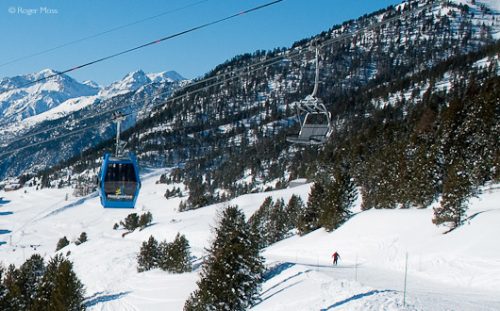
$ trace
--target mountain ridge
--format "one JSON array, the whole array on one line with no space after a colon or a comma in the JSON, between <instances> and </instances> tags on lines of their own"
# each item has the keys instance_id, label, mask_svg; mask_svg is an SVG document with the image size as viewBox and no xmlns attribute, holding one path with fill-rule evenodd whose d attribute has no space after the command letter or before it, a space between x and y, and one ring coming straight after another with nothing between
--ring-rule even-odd
<instances>
[{"instance_id":1,"label":"mountain ridge","mask_svg":"<svg viewBox=\"0 0 500 311\"><path fill-rule=\"evenodd\" d=\"M129 73L120 80L114 82L107 86L100 86L93 81L88 80L83 82L79 82L66 74L60 74L56 71L52 69L44 69L38 72L11 77L7 77L0 79L0 113L2 116L0 122L5 123L8 121L18 121L41 114L56 108L68 100L78 100L78 98L90 97L95 96L96 100L101 100L115 96L135 91L148 84L155 83L178 82L185 79L181 75L174 71L168 71L146 74L141 70ZM53 77L48 80L43 80L39 82L33 83L34 82L49 77ZM149 79L148 75L154 78Z\"/></svg>"}]
</instances>

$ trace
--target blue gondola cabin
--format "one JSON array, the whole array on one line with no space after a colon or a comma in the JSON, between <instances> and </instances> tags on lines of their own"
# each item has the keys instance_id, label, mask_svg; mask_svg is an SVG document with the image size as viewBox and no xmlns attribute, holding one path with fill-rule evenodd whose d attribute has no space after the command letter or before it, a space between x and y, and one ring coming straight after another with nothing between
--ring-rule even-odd
<instances>
[{"instance_id":1,"label":"blue gondola cabin","mask_svg":"<svg viewBox=\"0 0 500 311\"><path fill-rule=\"evenodd\" d=\"M100 172L98 178L98 187L100 194L101 203L104 208L134 208L139 192L141 186L138 167L136 157L132 154L127 157L116 158L107 153L104 156Z\"/></svg>"}]
</instances>

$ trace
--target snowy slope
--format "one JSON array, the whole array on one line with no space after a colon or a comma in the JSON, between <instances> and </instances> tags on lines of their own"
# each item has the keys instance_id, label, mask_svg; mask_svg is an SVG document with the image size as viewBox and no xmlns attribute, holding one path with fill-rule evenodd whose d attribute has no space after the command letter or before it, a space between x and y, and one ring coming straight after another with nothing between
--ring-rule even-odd
<instances>
[{"instance_id":1,"label":"snowy slope","mask_svg":"<svg viewBox=\"0 0 500 311\"><path fill-rule=\"evenodd\" d=\"M358 213L334 233L328 233L321 229L302 237L292 237L267 248L263 253L271 269L262 288L262 302L252 309L261 310L403 310L403 288L405 256L408 252L408 290L406 310L500 310L500 245L494 241L500 234L500 189L490 189L471 203L469 223L446 235L431 223L432 210L372 210ZM180 198L166 200L163 196L166 186L155 184L163 170L144 173L144 182L135 212L151 211L154 219L153 225L122 237L123 230L112 230L113 225L127 216L133 210L105 210L100 207L96 194L83 198L72 198L72 189L45 189L37 192L33 187L0 194L0 242L0 257L4 264L14 263L19 265L32 254L37 252L48 258L53 256L57 242L63 235L73 242L85 230L90 240L79 246L72 244L61 250L74 262L76 272L86 286L87 304L90 310L181 310L185 300L195 288L199 269L192 273L176 275L158 270L136 273L136 257L142 242L152 235L158 240L172 240L178 231L185 234L190 243L197 268L212 237L211 228L215 225L217 213L225 204L221 204L183 213L176 212ZM287 201L292 194L300 194L305 201L311 184L300 184L296 187L279 191L251 194L234 199L230 204L238 204L248 217L255 211L267 196L282 197ZM338 268L332 268L329 258L334 249L342 255Z\"/></svg>"}]
</instances>

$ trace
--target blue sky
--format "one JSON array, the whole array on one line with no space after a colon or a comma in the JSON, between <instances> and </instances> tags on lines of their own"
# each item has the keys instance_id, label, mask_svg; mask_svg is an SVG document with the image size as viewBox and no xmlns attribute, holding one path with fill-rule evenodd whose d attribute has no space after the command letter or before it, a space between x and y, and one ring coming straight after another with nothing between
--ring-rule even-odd
<instances>
[{"instance_id":1,"label":"blue sky","mask_svg":"<svg viewBox=\"0 0 500 311\"><path fill-rule=\"evenodd\" d=\"M0 0L0 28L2 32L0 48L0 77L12 76L34 72L49 68L61 71L130 48L267 3L272 0L71 0ZM356 1L334 0L284 0L276 5L194 32L72 72L71 76L79 80L93 80L104 85L120 79L129 72L140 69L149 72L175 70L188 79L202 75L217 65L236 55L262 49L266 50L290 46L296 41L314 35L346 20L401 2L390 0L362 0ZM161 16L36 56L9 63L18 58L34 54L115 28L154 16L161 14Z\"/></svg>"}]
</instances>

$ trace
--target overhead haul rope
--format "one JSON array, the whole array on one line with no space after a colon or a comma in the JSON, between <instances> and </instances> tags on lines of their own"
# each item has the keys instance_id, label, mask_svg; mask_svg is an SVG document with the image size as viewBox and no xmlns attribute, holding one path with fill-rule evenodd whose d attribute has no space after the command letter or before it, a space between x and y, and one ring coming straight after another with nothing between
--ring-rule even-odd
<instances>
[{"instance_id":1,"label":"overhead haul rope","mask_svg":"<svg viewBox=\"0 0 500 311\"><path fill-rule=\"evenodd\" d=\"M183 88L188 88L209 82L218 78L230 74L234 75L229 77L197 89L152 105L148 108L155 108L180 99L200 92L208 88L216 86L238 78L242 76L271 66L279 63L285 59L292 59L302 55L302 51L309 49L308 45L297 49L291 52L286 52L282 54L251 65L241 69L237 69L229 73L223 73L204 79L195 82L187 85ZM370 30L403 17L412 13L417 13L435 5L432 3L424 6L420 7L414 11L410 11L404 14L392 17L354 31L349 33L340 35L336 37L323 41L318 47L320 49L361 33L365 31ZM62 138L78 134L88 129L97 127L101 125L100 123L81 128L62 135L0 153L0 157L31 147L36 146ZM37 135L43 133L66 126L67 125L59 125L34 133L25 135L6 144L9 145ZM130 104L124 104L119 106L105 110L87 117L79 119L82 121L89 119L125 108ZM140 103L159 96L167 94L169 90L152 96L146 97L135 103ZM171 129L171 132L185 128L183 127ZM140 111L136 107L130 111ZM439 0L437 2L443 1Z\"/></svg>"},{"instance_id":2,"label":"overhead haul rope","mask_svg":"<svg viewBox=\"0 0 500 311\"><path fill-rule=\"evenodd\" d=\"M125 24L117 26L101 32L84 37L65 43L37 52L19 57L11 60L4 63L0 64L0 68L14 63L41 55L69 46L92 39L96 38L109 33L113 32L145 22L151 20L155 19L159 17L198 5L209 0L202 0L174 9L170 10L151 16L138 20Z\"/></svg>"},{"instance_id":3,"label":"overhead haul rope","mask_svg":"<svg viewBox=\"0 0 500 311\"><path fill-rule=\"evenodd\" d=\"M258 6L254 7L226 17L203 24L177 33L163 37L153 41L131 48L79 65L35 80L24 84L16 88L0 91L1 94L24 88L34 84L54 78L80 69L86 67L135 51L141 49L178 37L201 29L206 28L243 15L263 9L283 1L285 0L277 0ZM20 114L28 109L28 107L23 109L11 115L12 117ZM0 122L0 126L10 123L11 122Z\"/></svg>"}]
</instances>

